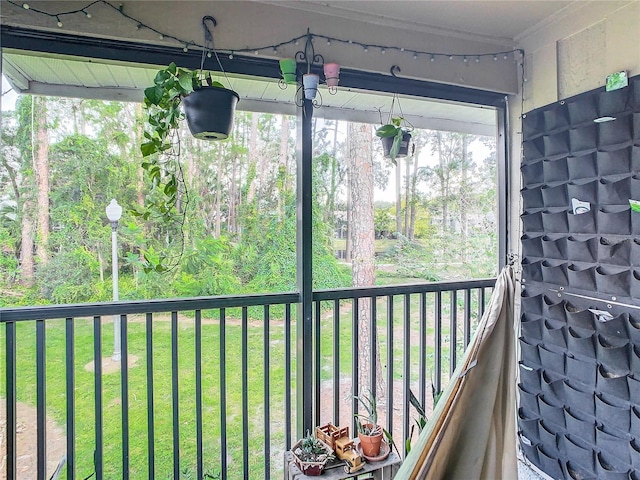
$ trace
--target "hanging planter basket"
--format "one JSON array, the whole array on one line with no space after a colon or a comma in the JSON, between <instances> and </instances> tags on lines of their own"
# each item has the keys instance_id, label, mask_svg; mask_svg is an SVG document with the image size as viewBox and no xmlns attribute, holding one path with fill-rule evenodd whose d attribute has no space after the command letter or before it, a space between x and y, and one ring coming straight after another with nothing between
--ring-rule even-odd
<instances>
[{"instance_id":1,"label":"hanging planter basket","mask_svg":"<svg viewBox=\"0 0 640 480\"><path fill-rule=\"evenodd\" d=\"M403 133L403 134L399 149L396 158L405 158L408 154L409 147L412 136L410 132ZM382 137L381 141L385 158L391 158L391 149L394 141L394 137Z\"/></svg>"},{"instance_id":2,"label":"hanging planter basket","mask_svg":"<svg viewBox=\"0 0 640 480\"><path fill-rule=\"evenodd\" d=\"M183 99L185 113L190 132L195 138L207 140L222 140L227 138L233 129L233 123L236 105L239 100L239 96L235 91L221 87L211 86L197 89Z\"/></svg>"}]
</instances>

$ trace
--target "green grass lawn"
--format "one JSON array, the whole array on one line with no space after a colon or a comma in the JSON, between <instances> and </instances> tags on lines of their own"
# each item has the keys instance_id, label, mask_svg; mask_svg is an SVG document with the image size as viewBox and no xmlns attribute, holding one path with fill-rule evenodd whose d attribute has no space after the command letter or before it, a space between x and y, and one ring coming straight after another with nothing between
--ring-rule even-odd
<instances>
[{"instance_id":1,"label":"green grass lawn","mask_svg":"<svg viewBox=\"0 0 640 480\"><path fill-rule=\"evenodd\" d=\"M271 476L276 478L281 470L285 434L284 393L287 387L295 393L295 339L292 340L292 386L285 385L285 350L283 318L274 307L266 342L263 321L250 320L248 331L249 463L251 478L264 478L264 353L266 344L269 352ZM173 465L171 370L171 324L165 316L154 317L153 340L155 447L156 479L172 479ZM93 360L93 324L92 320L78 319L75 323L76 472L81 479L93 473L94 437L94 374L84 367ZM147 442L146 324L138 318L127 322L129 353L139 357L129 370L130 479L146 479L148 475ZM219 323L203 317L202 334L203 435L205 470L220 468L220 374L221 364ZM242 479L242 398L241 325L232 310L227 310L226 347L223 354L226 371L226 400L228 477ZM195 321L182 315L179 321L178 346L180 432L180 460L185 479L195 471L196 446L195 393ZM47 414L64 429L66 421L65 366L65 320L47 321L46 335L47 355ZM121 464L121 417L120 370L103 376L103 409L105 478L118 478ZM17 379L18 401L35 406L36 390L35 321L17 324ZM352 360L352 323L351 302L342 302L340 318L340 376L350 376ZM321 325L321 379L330 381L333 375L332 312L325 308ZM401 379L403 374L403 331L404 297L398 295L394 300L394 378ZM419 371L419 295L412 295L410 300L411 322L411 381L417 383ZM377 320L382 364L386 365L387 318L386 298L379 298L377 305ZM427 372L433 372L434 350L433 295L427 295ZM449 336L448 313L448 297L444 296L442 362L445 381L448 376ZM113 330L111 321L103 324L102 355L108 357L112 354ZM0 392L6 392L4 372L0 372ZM5 329L0 329L0 344L4 345ZM460 339L463 314L459 311ZM0 361L3 369L5 365L3 357ZM295 321L295 307L291 311ZM291 403L295 409L295 395Z\"/></svg>"}]
</instances>

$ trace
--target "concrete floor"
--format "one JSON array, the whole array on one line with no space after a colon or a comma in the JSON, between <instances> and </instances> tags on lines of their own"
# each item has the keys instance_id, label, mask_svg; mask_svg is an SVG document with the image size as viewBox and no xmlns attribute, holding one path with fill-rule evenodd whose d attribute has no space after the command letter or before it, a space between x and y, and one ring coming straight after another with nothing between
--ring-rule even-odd
<instances>
[{"instance_id":1,"label":"concrete floor","mask_svg":"<svg viewBox=\"0 0 640 480\"><path fill-rule=\"evenodd\" d=\"M543 480L546 478L541 476L530 467L521 460L519 460L518 465L518 480Z\"/></svg>"}]
</instances>

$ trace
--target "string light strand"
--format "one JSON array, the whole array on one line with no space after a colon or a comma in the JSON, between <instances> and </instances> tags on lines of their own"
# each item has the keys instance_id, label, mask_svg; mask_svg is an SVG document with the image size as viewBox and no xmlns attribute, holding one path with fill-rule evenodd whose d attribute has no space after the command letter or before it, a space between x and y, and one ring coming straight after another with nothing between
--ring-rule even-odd
<instances>
[{"instance_id":1,"label":"string light strand","mask_svg":"<svg viewBox=\"0 0 640 480\"><path fill-rule=\"evenodd\" d=\"M334 44L355 45L361 47L364 53L374 51L384 55L390 52L397 52L411 55L415 61L420 57L425 57L431 62L436 62L438 58L451 60L460 58L466 64L471 64L468 59L473 58L476 63L480 63L482 58L489 58L497 61L500 56L507 61L511 54L517 62L516 53L524 57L524 49L515 49L492 52L476 53L465 53L435 52L423 50L408 49L403 47L366 43L318 34L308 33L275 44L242 48L235 48L231 50L219 50L230 58L239 53L249 53L257 55L264 51L271 55L277 54L281 48L290 45L297 45L310 34L312 39L323 40L329 47ZM202 45L192 40L185 40L157 29L126 13L121 3L117 7L105 0L94 0L83 7L75 10L53 13L33 8L26 2L21 4L13 0L7 0L8 3L23 9L55 19L58 26L62 28L62 18L69 15L81 14L87 18L93 18L87 9L98 3L107 6L134 23L136 30L146 29L156 34L162 40L172 40L182 47L186 52L191 47L198 49L206 49L207 45Z\"/></svg>"}]
</instances>

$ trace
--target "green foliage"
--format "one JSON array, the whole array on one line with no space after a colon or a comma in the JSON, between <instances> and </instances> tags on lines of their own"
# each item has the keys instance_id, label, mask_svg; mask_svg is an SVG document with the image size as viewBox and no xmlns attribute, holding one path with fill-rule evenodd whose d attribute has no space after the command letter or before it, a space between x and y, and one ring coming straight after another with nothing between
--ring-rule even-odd
<instances>
[{"instance_id":1,"label":"green foliage","mask_svg":"<svg viewBox=\"0 0 640 480\"><path fill-rule=\"evenodd\" d=\"M397 234L397 241L393 244L380 256L381 260L394 263L397 267L397 274L402 277L417 278L423 279L427 281L439 281L440 277L433 265L431 254L428 248L418 242L410 240L401 234Z\"/></svg>"},{"instance_id":2,"label":"green foliage","mask_svg":"<svg viewBox=\"0 0 640 480\"><path fill-rule=\"evenodd\" d=\"M392 117L389 123L381 126L376 129L376 136L383 138L394 138L389 154L393 164L396 164L396 158L400 149L403 137L406 134L411 134L411 130L404 125L404 117Z\"/></svg>"},{"instance_id":3,"label":"green foliage","mask_svg":"<svg viewBox=\"0 0 640 480\"><path fill-rule=\"evenodd\" d=\"M99 265L92 254L81 246L72 251L68 251L57 254L45 264L39 267L37 273L38 283L41 295L54 303L76 303L90 300L94 293L93 286L96 282L97 273Z\"/></svg>"},{"instance_id":4,"label":"green foliage","mask_svg":"<svg viewBox=\"0 0 640 480\"><path fill-rule=\"evenodd\" d=\"M366 413L358 413L354 414L358 433L365 435L375 435L381 432L381 427L378 423L377 404L375 397L372 393L365 393L358 396L354 394L353 398L357 400L363 407Z\"/></svg>"}]
</instances>

